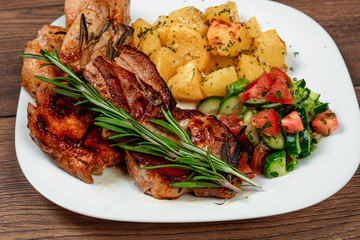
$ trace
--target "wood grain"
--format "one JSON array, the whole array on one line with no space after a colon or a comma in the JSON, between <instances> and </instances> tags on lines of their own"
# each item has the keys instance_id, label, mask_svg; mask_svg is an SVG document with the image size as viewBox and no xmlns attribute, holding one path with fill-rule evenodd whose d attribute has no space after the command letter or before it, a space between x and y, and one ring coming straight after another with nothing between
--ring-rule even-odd
<instances>
[{"instance_id":1,"label":"wood grain","mask_svg":"<svg viewBox=\"0 0 360 240\"><path fill-rule=\"evenodd\" d=\"M63 13L63 0L24 0L14 1L0 0L0 7L0 77L2 84L0 91L0 161L3 167L0 176L0 239L158 239L297 239L360 239L360 168L345 187L332 197L314 206L291 213L270 217L238 221L202 223L172 224L138 223L108 221L84 216L66 210L50 202L36 191L25 178L17 162L14 145L14 125L19 91L21 60L17 55L23 51L25 43L35 37L37 30L43 25L51 22ZM360 55L360 1L346 0L320 0L316 1L308 0L281 0L281 2L297 9L307 14L318 22L333 38L341 51L351 76L358 101L360 103L360 65L357 60ZM332 71L337 69L328 69Z\"/></svg>"}]
</instances>

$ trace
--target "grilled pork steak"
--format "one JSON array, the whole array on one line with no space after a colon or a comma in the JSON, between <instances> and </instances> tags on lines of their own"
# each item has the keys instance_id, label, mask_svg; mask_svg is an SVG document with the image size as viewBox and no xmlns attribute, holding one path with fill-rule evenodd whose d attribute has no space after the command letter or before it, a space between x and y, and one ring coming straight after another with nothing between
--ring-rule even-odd
<instances>
[{"instance_id":1,"label":"grilled pork steak","mask_svg":"<svg viewBox=\"0 0 360 240\"><path fill-rule=\"evenodd\" d=\"M109 146L108 142L101 137L101 129L93 125L93 113L86 110L79 106L74 106L77 100L57 94L53 91L54 85L43 83L37 91L36 107L29 103L28 108L28 126L30 130L30 135L33 140L45 154L49 156L58 166L74 176L87 183L92 183L93 181L91 174L100 174L105 167L117 165L123 159L123 155L120 151Z\"/></svg>"},{"instance_id":2,"label":"grilled pork steak","mask_svg":"<svg viewBox=\"0 0 360 240\"><path fill-rule=\"evenodd\" d=\"M128 46L122 46L118 49L120 54L115 63L110 61L103 56L99 56L89 62L83 73L85 78L99 93L103 97L107 98L115 107L125 109L133 118L153 131L177 141L177 137L149 122L150 118L163 119L161 108L171 111L174 117L179 123L190 135L192 142L197 146L205 150L209 147L213 154L233 166L237 167L241 149L236 138L225 125L212 116L208 116L196 110L184 110L176 108L176 104L166 84L159 75L154 65L146 55ZM187 178L189 172L183 170L168 168L145 170L140 168L146 166L150 166L168 163L165 159L133 152L126 150L125 160L130 176L142 191L159 199L175 199L188 192L194 192L196 196L212 196L221 198L232 197L235 193L228 194L228 188L185 188L181 189L170 187L168 183L183 181ZM239 180L235 179L233 183L237 184ZM226 176L232 181L231 176Z\"/></svg>"}]
</instances>

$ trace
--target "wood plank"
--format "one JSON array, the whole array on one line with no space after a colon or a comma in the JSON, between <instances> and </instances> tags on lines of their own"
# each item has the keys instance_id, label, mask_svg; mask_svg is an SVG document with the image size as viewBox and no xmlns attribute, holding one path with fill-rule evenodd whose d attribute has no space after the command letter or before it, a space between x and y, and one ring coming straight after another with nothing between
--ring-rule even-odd
<instances>
[{"instance_id":1,"label":"wood plank","mask_svg":"<svg viewBox=\"0 0 360 240\"><path fill-rule=\"evenodd\" d=\"M63 5L58 1L51 1L46 5L46 1L42 1L39 8L23 8L4 11L0 10L0 20L2 23L0 26L0 69L2 70L0 73L0 78L3 84L0 90L0 116L15 116L20 89L19 85L21 81L20 76L22 60L18 55L23 52L24 47L27 41L31 40L36 37L37 32L44 24L48 24L50 23L63 14ZM11 1L6 1L8 7ZM30 1L21 1L24 2L32 2ZM3 7L1 4L0 9Z\"/></svg>"}]
</instances>

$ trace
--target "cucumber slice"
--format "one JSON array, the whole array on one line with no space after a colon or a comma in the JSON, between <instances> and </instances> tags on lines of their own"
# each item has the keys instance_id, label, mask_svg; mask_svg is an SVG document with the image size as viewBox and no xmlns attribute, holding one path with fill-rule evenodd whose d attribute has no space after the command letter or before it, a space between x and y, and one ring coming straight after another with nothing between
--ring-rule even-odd
<instances>
[{"instance_id":1,"label":"cucumber slice","mask_svg":"<svg viewBox=\"0 0 360 240\"><path fill-rule=\"evenodd\" d=\"M197 109L199 111L209 115L217 115L219 111L220 105L222 101L223 97L219 96L210 96L200 101L198 106Z\"/></svg>"},{"instance_id":2,"label":"cucumber slice","mask_svg":"<svg viewBox=\"0 0 360 240\"><path fill-rule=\"evenodd\" d=\"M243 108L243 103L240 102L238 98L238 95L233 95L224 99L220 105L219 112L219 114L224 115L228 115L233 114L237 115L241 113Z\"/></svg>"},{"instance_id":3,"label":"cucumber slice","mask_svg":"<svg viewBox=\"0 0 360 240\"><path fill-rule=\"evenodd\" d=\"M256 128L256 127L253 126L251 122L252 122L252 116L253 116L252 112L248 111L250 112L246 112L244 116L244 126L246 126L245 133L249 141L255 146L256 146L260 143L260 139L259 134Z\"/></svg>"},{"instance_id":4,"label":"cucumber slice","mask_svg":"<svg viewBox=\"0 0 360 240\"><path fill-rule=\"evenodd\" d=\"M279 151L275 151L268 154L265 159L263 166L263 173L265 177L270 178L275 177L279 177L284 175L287 173L286 168L286 155L285 150L281 150Z\"/></svg>"},{"instance_id":5,"label":"cucumber slice","mask_svg":"<svg viewBox=\"0 0 360 240\"><path fill-rule=\"evenodd\" d=\"M280 132L277 137L267 136L263 134L260 134L261 138L267 146L268 146L273 149L284 149L285 147L285 140L283 134Z\"/></svg>"},{"instance_id":6,"label":"cucumber slice","mask_svg":"<svg viewBox=\"0 0 360 240\"><path fill-rule=\"evenodd\" d=\"M271 103L263 105L260 107L263 109L271 109L271 108L275 110L275 111L279 110L283 108L283 105L280 103Z\"/></svg>"},{"instance_id":7,"label":"cucumber slice","mask_svg":"<svg viewBox=\"0 0 360 240\"><path fill-rule=\"evenodd\" d=\"M304 126L304 128L308 128L307 127L309 123L307 113L305 109L302 105L297 105L296 104L295 109L298 113L301 119Z\"/></svg>"},{"instance_id":8,"label":"cucumber slice","mask_svg":"<svg viewBox=\"0 0 360 240\"><path fill-rule=\"evenodd\" d=\"M311 140L310 132L309 130L305 128L303 131L299 132L299 136L301 152L300 156L303 158L309 156L311 152L310 150Z\"/></svg>"},{"instance_id":9,"label":"cucumber slice","mask_svg":"<svg viewBox=\"0 0 360 240\"><path fill-rule=\"evenodd\" d=\"M320 94L314 92L310 90L310 92L309 97L315 102L316 101L320 98Z\"/></svg>"},{"instance_id":10,"label":"cucumber slice","mask_svg":"<svg viewBox=\"0 0 360 240\"><path fill-rule=\"evenodd\" d=\"M291 161L286 163L286 168L287 172L290 172L294 170L297 165L298 161L297 163L297 156L290 155Z\"/></svg>"},{"instance_id":11,"label":"cucumber slice","mask_svg":"<svg viewBox=\"0 0 360 240\"><path fill-rule=\"evenodd\" d=\"M328 103L320 103L320 104L314 107L314 111L315 115L316 115L325 111L329 109L328 107Z\"/></svg>"},{"instance_id":12,"label":"cucumber slice","mask_svg":"<svg viewBox=\"0 0 360 240\"><path fill-rule=\"evenodd\" d=\"M310 94L310 90L307 88L303 88L300 94L299 93L299 97L298 101L299 103L303 101L308 98L309 94Z\"/></svg>"},{"instance_id":13,"label":"cucumber slice","mask_svg":"<svg viewBox=\"0 0 360 240\"><path fill-rule=\"evenodd\" d=\"M297 133L293 134L287 134L286 139L286 148L288 155L292 155L297 156L301 153L301 149L300 145L299 134Z\"/></svg>"},{"instance_id":14,"label":"cucumber slice","mask_svg":"<svg viewBox=\"0 0 360 240\"><path fill-rule=\"evenodd\" d=\"M306 84L305 80L303 79L299 80L297 83L298 87L303 88L305 88Z\"/></svg>"},{"instance_id":15,"label":"cucumber slice","mask_svg":"<svg viewBox=\"0 0 360 240\"><path fill-rule=\"evenodd\" d=\"M270 102L263 99L250 99L244 102L244 106L249 107L253 107L258 108L269 103Z\"/></svg>"}]
</instances>

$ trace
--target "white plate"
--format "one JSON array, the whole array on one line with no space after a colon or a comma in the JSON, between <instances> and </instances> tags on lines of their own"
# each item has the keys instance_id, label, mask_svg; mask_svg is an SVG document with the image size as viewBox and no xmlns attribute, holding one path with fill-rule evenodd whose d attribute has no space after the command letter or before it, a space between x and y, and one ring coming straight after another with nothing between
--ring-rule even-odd
<instances>
[{"instance_id":1,"label":"white plate","mask_svg":"<svg viewBox=\"0 0 360 240\"><path fill-rule=\"evenodd\" d=\"M34 188L51 201L67 209L81 214L104 219L143 222L183 222L216 221L255 218L285 213L311 206L333 195L349 181L358 167L360 158L359 138L360 134L360 115L357 101L350 77L342 57L333 40L315 21L297 10L275 2L256 0L237 0L241 20L245 21L253 16L257 17L263 31L275 28L288 46L287 64L295 70L288 74L293 77L304 78L307 82L307 86L316 92L322 93L321 100L330 103L330 108L336 112L340 125L339 129L330 137L323 139L313 154L300 162L296 170L281 178L273 179L255 178L264 188L260 191L246 190L241 194L221 205L216 205L223 200L208 198L196 198L191 195L184 196L177 200L157 200L141 193L128 176L117 169L106 169L102 176L95 176L93 185L88 185L77 179L55 166L30 139L27 126L26 107L32 100L25 90L21 90L17 114L15 137L16 151L19 163L24 174ZM207 6L214 6L226 1L211 0L207 1L186 0L176 1L155 0L151 1L132 0L131 14L133 20L140 17L152 22L160 15L187 5L193 5L204 11ZM55 25L64 25L64 16L53 23ZM295 57L294 52L300 53Z\"/></svg>"}]
</instances>

